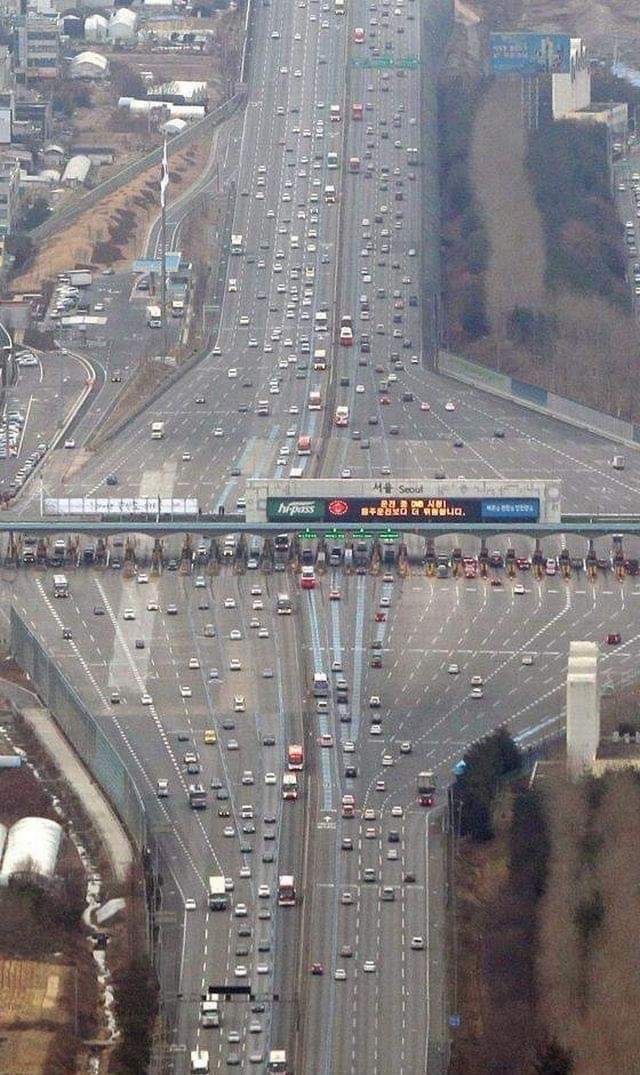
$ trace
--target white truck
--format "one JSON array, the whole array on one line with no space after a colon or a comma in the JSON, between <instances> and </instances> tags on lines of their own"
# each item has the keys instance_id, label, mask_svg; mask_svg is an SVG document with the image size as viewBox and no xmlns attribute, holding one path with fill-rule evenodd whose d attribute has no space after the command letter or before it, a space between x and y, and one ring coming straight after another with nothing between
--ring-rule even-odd
<instances>
[{"instance_id":1,"label":"white truck","mask_svg":"<svg viewBox=\"0 0 640 1075\"><path fill-rule=\"evenodd\" d=\"M209 1053L205 1050L192 1050L190 1056L190 1071L191 1075L208 1075L210 1070L209 1065Z\"/></svg>"},{"instance_id":2,"label":"white truck","mask_svg":"<svg viewBox=\"0 0 640 1075\"><path fill-rule=\"evenodd\" d=\"M230 251L232 255L240 255L244 253L243 238L242 234L232 234L231 238Z\"/></svg>"},{"instance_id":3,"label":"white truck","mask_svg":"<svg viewBox=\"0 0 640 1075\"><path fill-rule=\"evenodd\" d=\"M163 439L165 432L165 423L162 421L155 421L151 423L151 439Z\"/></svg>"},{"instance_id":4,"label":"white truck","mask_svg":"<svg viewBox=\"0 0 640 1075\"><path fill-rule=\"evenodd\" d=\"M147 326L155 328L162 326L162 311L160 305L148 305L146 308L146 312Z\"/></svg>"},{"instance_id":5,"label":"white truck","mask_svg":"<svg viewBox=\"0 0 640 1075\"><path fill-rule=\"evenodd\" d=\"M217 1028L222 1024L219 993L208 992L200 1004L200 1023L203 1028Z\"/></svg>"},{"instance_id":6,"label":"white truck","mask_svg":"<svg viewBox=\"0 0 640 1075\"><path fill-rule=\"evenodd\" d=\"M208 906L210 910L227 910L229 900L226 888L225 879L223 875L214 875L209 877L208 882Z\"/></svg>"},{"instance_id":7,"label":"white truck","mask_svg":"<svg viewBox=\"0 0 640 1075\"><path fill-rule=\"evenodd\" d=\"M172 318L183 318L185 310L185 303L183 299L173 299L171 305L171 314Z\"/></svg>"}]
</instances>

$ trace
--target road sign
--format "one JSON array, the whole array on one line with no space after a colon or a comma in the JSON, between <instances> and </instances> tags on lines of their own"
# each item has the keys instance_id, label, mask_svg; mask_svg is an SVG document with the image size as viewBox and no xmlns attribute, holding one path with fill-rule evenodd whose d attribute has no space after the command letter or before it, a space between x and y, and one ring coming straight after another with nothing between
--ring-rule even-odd
<instances>
[{"instance_id":1,"label":"road sign","mask_svg":"<svg viewBox=\"0 0 640 1075\"><path fill-rule=\"evenodd\" d=\"M454 1013L449 1016L449 1026L452 1028L459 1028L461 1024L461 1017L458 1013Z\"/></svg>"},{"instance_id":2,"label":"road sign","mask_svg":"<svg viewBox=\"0 0 640 1075\"><path fill-rule=\"evenodd\" d=\"M359 58L354 58L351 63L355 68L366 69L389 69L393 68L402 69L416 69L420 62L417 56L412 56L402 57L397 59L392 56L379 56L381 57Z\"/></svg>"}]
</instances>

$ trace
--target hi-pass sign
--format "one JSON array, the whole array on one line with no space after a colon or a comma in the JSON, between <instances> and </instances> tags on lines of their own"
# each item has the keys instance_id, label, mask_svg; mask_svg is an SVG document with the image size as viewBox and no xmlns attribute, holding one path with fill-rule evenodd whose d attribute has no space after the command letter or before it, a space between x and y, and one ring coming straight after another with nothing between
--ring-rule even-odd
<instances>
[{"instance_id":1,"label":"hi-pass sign","mask_svg":"<svg viewBox=\"0 0 640 1075\"><path fill-rule=\"evenodd\" d=\"M540 517L540 500L536 497L452 497L438 496L392 497L267 497L267 522L304 522L399 523L403 522L464 524L497 522L501 523L538 522Z\"/></svg>"}]
</instances>

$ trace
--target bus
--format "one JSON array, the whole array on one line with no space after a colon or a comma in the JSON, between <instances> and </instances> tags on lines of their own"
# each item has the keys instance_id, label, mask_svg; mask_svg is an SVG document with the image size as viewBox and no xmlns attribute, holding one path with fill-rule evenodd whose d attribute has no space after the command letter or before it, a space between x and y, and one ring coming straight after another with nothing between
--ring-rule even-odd
<instances>
[{"instance_id":1,"label":"bus","mask_svg":"<svg viewBox=\"0 0 640 1075\"><path fill-rule=\"evenodd\" d=\"M297 454L300 456L311 456L311 437L307 435L302 435L298 437L297 446Z\"/></svg>"},{"instance_id":2,"label":"bus","mask_svg":"<svg viewBox=\"0 0 640 1075\"><path fill-rule=\"evenodd\" d=\"M303 746L299 744L290 744L288 747L288 754L287 767L290 772L298 771L302 771L304 767L304 753Z\"/></svg>"},{"instance_id":3,"label":"bus","mask_svg":"<svg viewBox=\"0 0 640 1075\"><path fill-rule=\"evenodd\" d=\"M292 611L292 605L290 596L286 593L281 593L277 595L277 615L291 615Z\"/></svg>"},{"instance_id":4,"label":"bus","mask_svg":"<svg viewBox=\"0 0 640 1075\"><path fill-rule=\"evenodd\" d=\"M318 411L322 409L322 399L320 390L316 389L312 389L309 393L308 402L308 411Z\"/></svg>"},{"instance_id":5,"label":"bus","mask_svg":"<svg viewBox=\"0 0 640 1075\"><path fill-rule=\"evenodd\" d=\"M434 803L435 799L436 786L433 771L423 771L418 774L417 781L417 791L418 803L423 806L432 807Z\"/></svg>"},{"instance_id":6,"label":"bus","mask_svg":"<svg viewBox=\"0 0 640 1075\"><path fill-rule=\"evenodd\" d=\"M54 595L55 598L67 598L69 595L68 581L65 575L54 575L53 579Z\"/></svg>"},{"instance_id":7,"label":"bus","mask_svg":"<svg viewBox=\"0 0 640 1075\"><path fill-rule=\"evenodd\" d=\"M334 418L334 425L340 427L346 427L349 423L349 407L345 405L340 405L336 407Z\"/></svg>"},{"instance_id":8,"label":"bus","mask_svg":"<svg viewBox=\"0 0 640 1075\"><path fill-rule=\"evenodd\" d=\"M282 875L279 877L278 892L278 906L294 906L296 902L296 894L295 890L294 879L292 875Z\"/></svg>"}]
</instances>

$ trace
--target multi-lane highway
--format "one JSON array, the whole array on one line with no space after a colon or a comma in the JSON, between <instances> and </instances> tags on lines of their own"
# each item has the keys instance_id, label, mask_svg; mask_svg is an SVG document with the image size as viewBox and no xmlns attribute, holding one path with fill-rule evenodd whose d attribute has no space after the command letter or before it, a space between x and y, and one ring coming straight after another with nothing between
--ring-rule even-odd
<instances>
[{"instance_id":1,"label":"multi-lane highway","mask_svg":"<svg viewBox=\"0 0 640 1075\"><path fill-rule=\"evenodd\" d=\"M195 558L170 571L167 560L181 551L167 542L164 571L148 570L149 543L137 543L137 573L67 565L71 597L54 601L52 571L22 570L9 583L15 605L81 692L139 780L172 870L164 898L184 916L184 942L172 953L180 996L176 1024L170 1028L174 1072L187 1072L190 1049L208 1049L211 1069L265 1070L269 1048L286 1047L289 1070L328 1073L440 1072L447 1054L447 1020L439 817L416 804L416 775L425 768L435 771L442 802L452 766L471 742L502 722L527 744L559 728L568 642L577 637L602 641L602 680L618 683L631 679L638 655L636 578L625 578L521 574L497 587L474 572L434 579L419 564L367 565L362 575L345 566L340 552L306 592L294 570L212 558L195 533ZM328 477L561 478L564 510L635 512L640 484L638 457L628 452L625 471L611 469L612 444L436 375L423 356L421 273L421 171L407 151L421 146L419 0L337 3L272 0L256 13L250 91L242 125L233 119L218 142L217 183L236 183L235 248L229 255L218 339L213 350L111 444L59 478L54 459L43 475L48 494L107 494L106 476L117 474L119 495L196 496L205 511L242 507L246 478L303 474ZM225 1000L221 1029L203 1029L197 1013L205 987L250 984L254 997ZM299 799L285 802L281 790L288 743L303 743L306 758ZM206 895L209 875L226 876L232 910L209 912ZM292 873L298 890L296 907L277 907L278 877ZM206 812L190 810L186 792L195 779L209 792ZM585 543L548 542L548 551L584 556ZM313 697L313 673L328 675L327 697ZM341 320L351 317L352 346L339 345ZM287 591L294 614L277 615L277 598ZM344 794L355 797L355 818L341 817ZM349 407L348 425L333 426L335 407ZM150 422L165 422L164 439L151 440ZM298 455L300 436L311 436L311 455ZM621 632L621 646L604 645L609 631ZM25 493L21 510L34 510L36 493ZM311 391L321 393L321 410L308 409ZM528 556L533 546L520 537L516 552ZM467 536L464 553L478 553L478 543ZM168 797L158 797L158 780L168 781Z\"/></svg>"}]
</instances>

